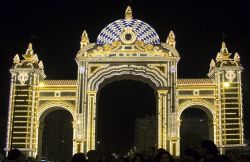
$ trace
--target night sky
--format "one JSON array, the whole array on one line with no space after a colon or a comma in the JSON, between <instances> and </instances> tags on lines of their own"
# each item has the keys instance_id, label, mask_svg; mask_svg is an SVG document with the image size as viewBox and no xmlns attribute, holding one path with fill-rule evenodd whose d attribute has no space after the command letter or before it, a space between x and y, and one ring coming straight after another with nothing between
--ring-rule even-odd
<instances>
[{"instance_id":1,"label":"night sky","mask_svg":"<svg viewBox=\"0 0 250 162\"><path fill-rule=\"evenodd\" d=\"M241 55L241 61L244 68L243 79L243 87L245 119L249 118L250 113L249 108L250 103L249 84L250 69L249 62L250 49L249 45L250 39L250 5L245 1L225 1L214 0L209 1L171 0L129 0L91 0L87 1L81 0L76 1L52 0L35 0L31 1L9 0L2 0L0 3L0 72L1 76L0 83L1 87L0 94L0 147L3 148L4 134L6 123L9 92L10 75L9 70L12 64L12 60L16 53L23 54L27 48L29 42L33 42L33 47L38 56L44 63L47 79L76 79L77 70L77 66L74 59L79 48L79 42L83 30L87 30L91 42L95 42L98 35L103 28L110 23L119 19L124 18L124 11L129 3L132 8L134 18L144 21L152 26L156 31L164 43L170 30L175 32L177 43L176 47L180 54L181 59L178 65L179 71L178 78L202 78L207 76L210 60L215 57L221 46L221 41L225 41L230 52L234 53L237 52ZM246 138L250 139L249 134L249 119L245 121Z\"/></svg>"}]
</instances>

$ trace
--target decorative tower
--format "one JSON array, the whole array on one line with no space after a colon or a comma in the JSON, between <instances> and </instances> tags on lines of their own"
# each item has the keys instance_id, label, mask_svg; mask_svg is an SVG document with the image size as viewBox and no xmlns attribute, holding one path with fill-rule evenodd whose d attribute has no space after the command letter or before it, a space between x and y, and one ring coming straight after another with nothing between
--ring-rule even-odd
<instances>
[{"instance_id":1,"label":"decorative tower","mask_svg":"<svg viewBox=\"0 0 250 162\"><path fill-rule=\"evenodd\" d=\"M32 157L36 157L37 145L37 141L35 140L37 135L36 128L38 126L37 119L37 110L38 87L39 81L45 79L44 69L42 61L39 61L37 54L34 53L31 42L28 47L23 57L22 61L17 53L13 60L13 65L10 70L11 76L10 97L9 102L9 108L8 127L6 145L6 151L7 151L13 148L18 148L28 156Z\"/></svg>"},{"instance_id":2,"label":"decorative tower","mask_svg":"<svg viewBox=\"0 0 250 162\"><path fill-rule=\"evenodd\" d=\"M180 144L180 139L178 133L178 127L177 116L176 116L178 108L177 105L177 100L176 96L177 92L177 81L178 75L177 71L178 67L178 62L180 58L176 59L178 60L172 59L174 60L169 60L168 65L168 73L166 77L169 81L169 86L167 96L168 94L168 106L169 104L167 111L168 116L166 121L167 125L167 134L166 132L167 140L167 145L166 149L173 155L175 156L179 156ZM166 40L166 43L164 43L164 46L169 49L177 51L176 47L176 43L175 36L174 32L171 30ZM172 57L175 55L171 55Z\"/></svg>"},{"instance_id":3,"label":"decorative tower","mask_svg":"<svg viewBox=\"0 0 250 162\"><path fill-rule=\"evenodd\" d=\"M74 139L73 145L74 151L72 152L86 152L86 126L86 121L87 119L85 117L87 113L86 110L86 96L87 98L86 92L87 86L86 82L87 76L87 68L88 64L87 63L76 58L77 66L78 64L77 87L77 121L75 124L76 130L76 135ZM86 31L87 30L84 30L81 37L80 46L80 52L84 52L83 57L86 58L87 58L87 54L86 49L90 45L88 35Z\"/></svg>"},{"instance_id":4,"label":"decorative tower","mask_svg":"<svg viewBox=\"0 0 250 162\"><path fill-rule=\"evenodd\" d=\"M217 119L215 122L217 127L216 132L216 143L220 148L222 153L226 148L231 147L235 147L244 146L244 141L243 126L242 103L242 94L241 79L241 75L243 68L240 63L240 58L238 54L239 53L235 53L234 58L231 58L231 53L229 53L227 48L225 42L222 42L222 46L220 51L217 55L215 62L212 58L210 65L210 69L208 75L215 82L216 86L215 92L216 102L216 113Z\"/></svg>"}]
</instances>

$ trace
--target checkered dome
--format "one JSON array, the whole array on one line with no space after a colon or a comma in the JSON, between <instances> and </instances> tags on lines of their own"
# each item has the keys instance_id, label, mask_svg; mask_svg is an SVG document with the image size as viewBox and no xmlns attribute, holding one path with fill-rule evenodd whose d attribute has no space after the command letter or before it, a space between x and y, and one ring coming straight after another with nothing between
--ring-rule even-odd
<instances>
[{"instance_id":1,"label":"checkered dome","mask_svg":"<svg viewBox=\"0 0 250 162\"><path fill-rule=\"evenodd\" d=\"M97 40L97 44L111 44L112 42L120 40L120 37L125 28L130 27L135 33L137 37L137 40L143 41L146 44L160 44L160 40L158 35L154 29L151 26L144 22L140 20L134 19L129 20L125 19L120 19L110 24L104 28L98 36Z\"/></svg>"}]
</instances>

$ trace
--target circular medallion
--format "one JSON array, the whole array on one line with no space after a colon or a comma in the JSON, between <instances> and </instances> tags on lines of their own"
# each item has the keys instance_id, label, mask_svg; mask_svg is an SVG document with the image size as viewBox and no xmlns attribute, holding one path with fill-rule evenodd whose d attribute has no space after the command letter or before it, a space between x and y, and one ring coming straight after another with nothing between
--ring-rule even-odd
<instances>
[{"instance_id":1,"label":"circular medallion","mask_svg":"<svg viewBox=\"0 0 250 162\"><path fill-rule=\"evenodd\" d=\"M121 37L121 41L126 44L130 44L134 43L136 39L136 35L133 31L132 28L124 28L126 29L122 32Z\"/></svg>"}]
</instances>

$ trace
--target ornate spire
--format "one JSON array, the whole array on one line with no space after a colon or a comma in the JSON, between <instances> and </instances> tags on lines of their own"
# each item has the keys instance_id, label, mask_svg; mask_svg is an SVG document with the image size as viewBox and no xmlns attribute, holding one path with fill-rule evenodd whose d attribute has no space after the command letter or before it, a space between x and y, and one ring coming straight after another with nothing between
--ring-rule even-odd
<instances>
[{"instance_id":1,"label":"ornate spire","mask_svg":"<svg viewBox=\"0 0 250 162\"><path fill-rule=\"evenodd\" d=\"M88 35L85 29L82 34L81 41L80 43L81 47L82 48L89 43L89 40Z\"/></svg>"},{"instance_id":2,"label":"ornate spire","mask_svg":"<svg viewBox=\"0 0 250 162\"><path fill-rule=\"evenodd\" d=\"M44 66L42 61L40 61L38 65L40 69L44 69Z\"/></svg>"},{"instance_id":3,"label":"ornate spire","mask_svg":"<svg viewBox=\"0 0 250 162\"><path fill-rule=\"evenodd\" d=\"M132 12L132 10L130 6L129 5L126 9L125 14L125 19L129 20L133 19Z\"/></svg>"},{"instance_id":4,"label":"ornate spire","mask_svg":"<svg viewBox=\"0 0 250 162\"><path fill-rule=\"evenodd\" d=\"M175 47L176 44L174 32L171 30L166 41L166 43L170 45L171 46Z\"/></svg>"},{"instance_id":5,"label":"ornate spire","mask_svg":"<svg viewBox=\"0 0 250 162\"><path fill-rule=\"evenodd\" d=\"M228 54L228 50L226 46L226 44L223 40L221 50L222 55L223 54Z\"/></svg>"},{"instance_id":6,"label":"ornate spire","mask_svg":"<svg viewBox=\"0 0 250 162\"><path fill-rule=\"evenodd\" d=\"M239 62L240 61L240 57L238 53L236 52L234 56L234 61L238 61Z\"/></svg>"},{"instance_id":7,"label":"ornate spire","mask_svg":"<svg viewBox=\"0 0 250 162\"><path fill-rule=\"evenodd\" d=\"M17 53L13 59L13 63L18 64L16 63L20 63L20 58L18 54Z\"/></svg>"},{"instance_id":8,"label":"ornate spire","mask_svg":"<svg viewBox=\"0 0 250 162\"><path fill-rule=\"evenodd\" d=\"M210 63L210 70L216 66L216 64L213 58Z\"/></svg>"},{"instance_id":9,"label":"ornate spire","mask_svg":"<svg viewBox=\"0 0 250 162\"><path fill-rule=\"evenodd\" d=\"M217 61L221 61L222 60L222 56L221 53L217 53L216 60Z\"/></svg>"},{"instance_id":10,"label":"ornate spire","mask_svg":"<svg viewBox=\"0 0 250 162\"><path fill-rule=\"evenodd\" d=\"M26 51L26 52L23 56L25 59L26 60L28 61L33 60L34 53L32 45L32 43L29 43L28 48Z\"/></svg>"},{"instance_id":11,"label":"ornate spire","mask_svg":"<svg viewBox=\"0 0 250 162\"><path fill-rule=\"evenodd\" d=\"M37 64L39 61L39 60L37 55L36 53L33 57L33 59Z\"/></svg>"},{"instance_id":12,"label":"ornate spire","mask_svg":"<svg viewBox=\"0 0 250 162\"><path fill-rule=\"evenodd\" d=\"M226 60L230 59L230 55L231 55L228 51L227 46L226 48L226 44L223 40L220 52L217 54L216 61L219 61Z\"/></svg>"}]
</instances>

